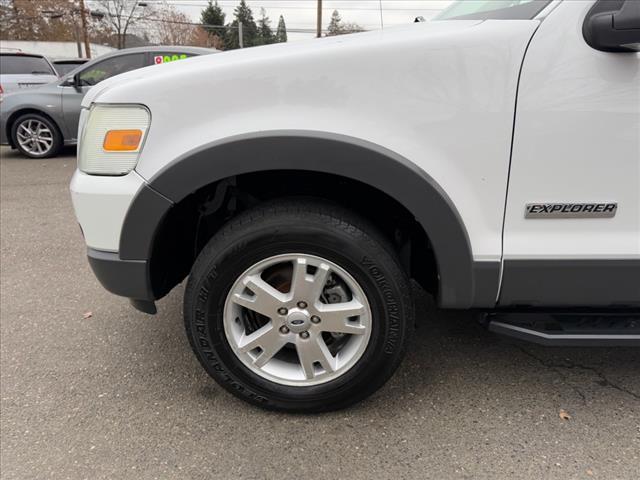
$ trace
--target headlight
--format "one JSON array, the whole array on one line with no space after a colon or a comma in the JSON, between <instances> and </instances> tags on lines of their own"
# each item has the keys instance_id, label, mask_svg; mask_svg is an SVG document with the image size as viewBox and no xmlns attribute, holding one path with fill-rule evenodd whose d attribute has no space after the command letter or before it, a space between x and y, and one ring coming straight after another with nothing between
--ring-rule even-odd
<instances>
[{"instance_id":1,"label":"headlight","mask_svg":"<svg viewBox=\"0 0 640 480\"><path fill-rule=\"evenodd\" d=\"M90 110L85 124L79 127L82 133L78 153L78 168L85 173L99 175L125 175L135 168L150 124L150 113L145 107L136 105L93 105Z\"/></svg>"}]
</instances>

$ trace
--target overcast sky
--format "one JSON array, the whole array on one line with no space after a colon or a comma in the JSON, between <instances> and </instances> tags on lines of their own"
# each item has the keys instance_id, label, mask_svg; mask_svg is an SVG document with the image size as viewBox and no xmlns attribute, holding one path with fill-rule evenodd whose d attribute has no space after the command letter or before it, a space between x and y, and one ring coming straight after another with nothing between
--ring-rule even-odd
<instances>
[{"instance_id":1,"label":"overcast sky","mask_svg":"<svg viewBox=\"0 0 640 480\"><path fill-rule=\"evenodd\" d=\"M260 15L260 8L264 6L275 30L279 16L284 15L288 29L304 29L315 30L316 23L317 0L246 0L254 13L256 20ZM332 11L337 9L345 22L354 22L368 29L380 28L380 0L323 0L323 26L326 30ZM433 17L452 0L382 0L384 26L412 23L416 16L423 16L427 19ZM175 6L195 21L199 21L201 10L207 5L207 0L164 0L168 3ZM233 10L240 0L217 0L227 15L227 22L233 17ZM296 33L290 32L289 37L291 41L314 37L313 33Z\"/></svg>"}]
</instances>

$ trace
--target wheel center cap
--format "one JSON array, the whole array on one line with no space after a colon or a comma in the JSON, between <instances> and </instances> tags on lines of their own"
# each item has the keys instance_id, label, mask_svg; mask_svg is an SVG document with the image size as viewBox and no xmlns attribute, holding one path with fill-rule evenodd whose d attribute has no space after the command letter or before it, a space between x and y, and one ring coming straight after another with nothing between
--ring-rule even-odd
<instances>
[{"instance_id":1,"label":"wheel center cap","mask_svg":"<svg viewBox=\"0 0 640 480\"><path fill-rule=\"evenodd\" d=\"M290 331L295 333L299 333L308 330L310 325L310 319L308 314L302 311L298 310L294 310L288 314L286 320L286 324Z\"/></svg>"}]
</instances>

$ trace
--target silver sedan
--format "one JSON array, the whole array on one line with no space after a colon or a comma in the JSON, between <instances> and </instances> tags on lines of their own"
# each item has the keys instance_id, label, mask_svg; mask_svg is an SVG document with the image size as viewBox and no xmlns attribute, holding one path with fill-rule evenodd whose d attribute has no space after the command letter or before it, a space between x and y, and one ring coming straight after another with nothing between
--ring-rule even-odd
<instances>
[{"instance_id":1,"label":"silver sedan","mask_svg":"<svg viewBox=\"0 0 640 480\"><path fill-rule=\"evenodd\" d=\"M77 143L77 133L82 99L91 87L104 80L113 76L143 67L181 60L189 57L216 53L216 50L194 47L153 46L121 50L101 56L72 71L61 79L43 86L26 91L7 94L3 97L0 112L0 144L8 144L30 158L43 158L55 156L64 145L73 145Z\"/></svg>"}]
</instances>

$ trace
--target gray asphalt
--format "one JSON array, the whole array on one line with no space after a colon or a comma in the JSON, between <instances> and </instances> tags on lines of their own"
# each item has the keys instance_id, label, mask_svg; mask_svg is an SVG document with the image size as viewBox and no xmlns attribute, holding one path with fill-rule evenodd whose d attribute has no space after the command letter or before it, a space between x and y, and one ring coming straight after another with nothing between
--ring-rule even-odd
<instances>
[{"instance_id":1,"label":"gray asphalt","mask_svg":"<svg viewBox=\"0 0 640 480\"><path fill-rule=\"evenodd\" d=\"M159 303L159 315L149 317L132 309L125 300L110 295L99 286L88 266L81 234L74 218L67 187L75 166L74 151L52 160L25 160L3 147L1 165L1 315L0 328L1 444L0 471L3 479L151 479L230 478L329 479L570 478L637 479L640 471L640 349L546 349L496 337L477 326L469 313L432 311L426 299L421 299L421 322L404 363L390 382L369 400L342 412L310 416L267 413L233 398L208 378L192 355L182 327L181 310L182 285ZM560 410L566 411L571 419L560 419Z\"/></svg>"}]
</instances>

